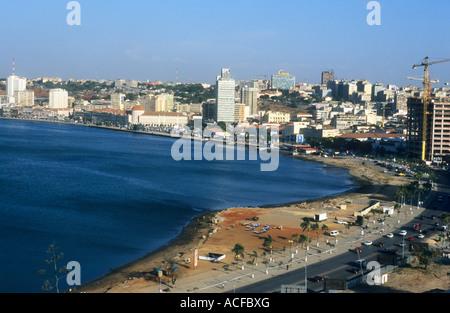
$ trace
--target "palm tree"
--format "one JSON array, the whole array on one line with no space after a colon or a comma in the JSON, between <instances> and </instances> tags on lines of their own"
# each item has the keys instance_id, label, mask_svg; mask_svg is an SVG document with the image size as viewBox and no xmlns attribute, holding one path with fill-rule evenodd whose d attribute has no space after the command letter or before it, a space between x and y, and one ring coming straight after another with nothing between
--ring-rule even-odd
<instances>
[{"instance_id":1,"label":"palm tree","mask_svg":"<svg viewBox=\"0 0 450 313\"><path fill-rule=\"evenodd\" d=\"M396 199L397 197L397 202L400 203L401 203L401 202L403 195L403 191L401 187L402 186L399 186L396 191L395 194Z\"/></svg>"},{"instance_id":2,"label":"palm tree","mask_svg":"<svg viewBox=\"0 0 450 313\"><path fill-rule=\"evenodd\" d=\"M415 178L420 182L423 177L424 174L420 171L419 171L415 174Z\"/></svg>"},{"instance_id":3,"label":"palm tree","mask_svg":"<svg viewBox=\"0 0 450 313\"><path fill-rule=\"evenodd\" d=\"M240 258L241 254L243 257L244 248L240 243L236 243L232 250L235 254L236 259L237 258Z\"/></svg>"},{"instance_id":4,"label":"palm tree","mask_svg":"<svg viewBox=\"0 0 450 313\"><path fill-rule=\"evenodd\" d=\"M450 214L448 213L443 213L440 218L441 220L447 224L450 222Z\"/></svg>"},{"instance_id":5,"label":"palm tree","mask_svg":"<svg viewBox=\"0 0 450 313\"><path fill-rule=\"evenodd\" d=\"M293 241L297 243L296 248L296 254L298 250L298 246L300 235L296 233L297 234L292 234L291 238L292 240Z\"/></svg>"},{"instance_id":6,"label":"palm tree","mask_svg":"<svg viewBox=\"0 0 450 313\"><path fill-rule=\"evenodd\" d=\"M431 170L429 173L429 178L431 182L431 187L433 183L436 176L436 174L434 170Z\"/></svg>"},{"instance_id":7,"label":"palm tree","mask_svg":"<svg viewBox=\"0 0 450 313\"><path fill-rule=\"evenodd\" d=\"M432 187L432 183L428 181L424 183L423 186L425 192L428 193L430 190L431 192Z\"/></svg>"},{"instance_id":8,"label":"palm tree","mask_svg":"<svg viewBox=\"0 0 450 313\"><path fill-rule=\"evenodd\" d=\"M273 249L272 248L272 244L273 240L271 236L269 234L268 236L263 238L264 239L263 244L263 248L269 250Z\"/></svg>"},{"instance_id":9,"label":"palm tree","mask_svg":"<svg viewBox=\"0 0 450 313\"><path fill-rule=\"evenodd\" d=\"M311 229L314 230L316 230L317 234L317 241L316 246L319 247L319 234L320 228L318 223L315 223L311 225Z\"/></svg>"},{"instance_id":10,"label":"palm tree","mask_svg":"<svg viewBox=\"0 0 450 313\"><path fill-rule=\"evenodd\" d=\"M407 185L400 185L398 188L400 192L401 196L401 204L402 206L405 204L405 200L406 196L405 198L408 188L407 190Z\"/></svg>"},{"instance_id":11,"label":"palm tree","mask_svg":"<svg viewBox=\"0 0 450 313\"><path fill-rule=\"evenodd\" d=\"M350 228L350 224L346 223L345 225L346 231L347 229L347 235L349 232Z\"/></svg>"},{"instance_id":12,"label":"palm tree","mask_svg":"<svg viewBox=\"0 0 450 313\"><path fill-rule=\"evenodd\" d=\"M240 243L236 243L232 250L235 254L236 259L237 258L240 258L242 255L242 269L244 269L244 248Z\"/></svg>"},{"instance_id":13,"label":"palm tree","mask_svg":"<svg viewBox=\"0 0 450 313\"><path fill-rule=\"evenodd\" d=\"M415 190L418 196L417 203L417 208L419 208L420 204L420 195L424 193L425 192L424 188L419 187Z\"/></svg>"},{"instance_id":14,"label":"palm tree","mask_svg":"<svg viewBox=\"0 0 450 313\"><path fill-rule=\"evenodd\" d=\"M325 224L323 224L321 228L322 231L325 236L326 233L329 229L329 227Z\"/></svg>"},{"instance_id":15,"label":"palm tree","mask_svg":"<svg viewBox=\"0 0 450 313\"><path fill-rule=\"evenodd\" d=\"M304 246L308 239L306 235L302 234L301 234L298 240L299 243L303 245L301 246Z\"/></svg>"},{"instance_id":16,"label":"palm tree","mask_svg":"<svg viewBox=\"0 0 450 313\"><path fill-rule=\"evenodd\" d=\"M310 219L308 217L304 217L303 220L303 221L300 225L303 231L307 230L307 246L306 250L309 250L309 233L311 226Z\"/></svg>"},{"instance_id":17,"label":"palm tree","mask_svg":"<svg viewBox=\"0 0 450 313\"><path fill-rule=\"evenodd\" d=\"M253 257L254 264L257 266L259 264L257 263L258 253L256 251L252 251L254 252L248 255L251 257Z\"/></svg>"}]
</instances>

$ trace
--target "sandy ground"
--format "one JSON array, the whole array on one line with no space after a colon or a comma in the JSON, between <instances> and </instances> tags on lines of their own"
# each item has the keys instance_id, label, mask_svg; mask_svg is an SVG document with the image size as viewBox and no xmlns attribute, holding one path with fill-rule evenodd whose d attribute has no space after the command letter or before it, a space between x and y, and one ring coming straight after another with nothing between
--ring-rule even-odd
<instances>
[{"instance_id":1,"label":"sandy ground","mask_svg":"<svg viewBox=\"0 0 450 313\"><path fill-rule=\"evenodd\" d=\"M232 208L218 212L213 212L195 219L185 228L180 236L166 246L142 258L115 270L109 274L94 281L79 287L74 291L91 293L154 292L161 282L151 272L153 268L160 267L164 260L175 259L180 269L176 283L176 287L186 282L206 277L213 277L223 272L224 263L235 267L234 255L231 251L236 243L242 243L247 254L256 251L260 257L264 251L262 246L263 238L270 234L273 239L273 250L290 249L290 241L293 234L303 234L300 225L303 217L313 217L315 213L326 212L329 220L323 222L332 230L348 231L334 221L338 219L354 220L353 212L367 206L351 202L355 199L374 200L380 201L382 205L394 204L394 194L397 186L409 182L406 177L389 176L383 173L381 169L363 165L360 160L343 158L321 158L313 156L302 156L303 159L340 167L347 168L355 180L361 187L349 193L327 198L275 207L253 208ZM442 287L443 273L450 270L446 265L438 275L437 283L429 286L419 281L432 282L418 270L414 271L421 274L406 285L404 278L409 276L414 269L406 269L392 275L387 287L402 290L395 285L397 280L407 291L418 292ZM202 257L211 252L227 255L226 259L218 263L200 260L196 269L193 264L195 247ZM243 223L256 223L251 219L256 217L261 225L272 225L272 229L267 234L256 234L252 231L247 231ZM172 285L168 277L162 277L163 285L168 291ZM316 240L316 232L310 232L312 243Z\"/></svg>"}]
</instances>

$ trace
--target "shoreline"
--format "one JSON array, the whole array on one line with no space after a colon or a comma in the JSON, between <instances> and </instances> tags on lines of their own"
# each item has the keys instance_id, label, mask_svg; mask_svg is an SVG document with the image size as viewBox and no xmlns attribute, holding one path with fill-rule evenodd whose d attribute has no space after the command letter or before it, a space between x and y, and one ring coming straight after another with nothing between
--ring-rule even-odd
<instances>
[{"instance_id":1,"label":"shoreline","mask_svg":"<svg viewBox=\"0 0 450 313\"><path fill-rule=\"evenodd\" d=\"M228 209L209 211L195 216L182 228L180 232L171 239L165 244L139 258L110 270L110 272L88 282L69 291L76 292L91 292L95 293L104 292L108 292L118 288L126 282L138 278L143 278L150 273L151 269L150 264L160 263L166 257L177 257L181 253L185 255L192 253L195 248L200 248L206 244L210 238L212 229L217 229L217 225L211 224L212 219L224 214L231 212L237 208L226 208ZM286 157L294 158L306 162L321 164L327 167L341 168L346 170L350 180L354 183L346 185L352 187L346 191L317 198L296 201L287 203L271 204L266 205L242 208L237 209L260 209L277 215L277 210L287 207L294 208L307 204L329 202L340 198L373 193L381 188L374 184L374 181L362 175L360 169L352 165L353 160L349 160L341 157L329 158L330 160L316 156L306 155L299 155L295 156L283 154ZM3 119L27 121L58 123L88 127L93 127L119 131L119 129L108 127L53 121L21 119L0 117ZM121 130L124 131L152 135L156 135L148 132L138 132L130 130ZM343 162L330 162L340 160ZM170 134L165 137L171 137Z\"/></svg>"},{"instance_id":2,"label":"shoreline","mask_svg":"<svg viewBox=\"0 0 450 313\"><path fill-rule=\"evenodd\" d=\"M355 174L352 169L344 164L340 166L328 163L318 157L306 156L291 156L305 162L309 162L344 169L348 171L349 179L353 181L354 185L350 190L317 198L302 200L281 204L276 204L238 208L230 208L212 211L200 214L191 219L182 229L179 234L160 247L135 260L122 265L108 273L98 278L84 284L73 289L72 292L91 293L106 293L115 288L120 288L120 285L135 279L144 278L152 269L148 264L154 264L168 256L176 257L180 252L184 255L189 255L193 252L195 248L201 248L209 239L213 226L210 220L216 218L220 215L229 213L236 209L260 209L269 212L285 207L294 207L310 203L314 203L325 202L345 197L359 196L368 193L373 193L377 188L371 180L365 178Z\"/></svg>"}]
</instances>

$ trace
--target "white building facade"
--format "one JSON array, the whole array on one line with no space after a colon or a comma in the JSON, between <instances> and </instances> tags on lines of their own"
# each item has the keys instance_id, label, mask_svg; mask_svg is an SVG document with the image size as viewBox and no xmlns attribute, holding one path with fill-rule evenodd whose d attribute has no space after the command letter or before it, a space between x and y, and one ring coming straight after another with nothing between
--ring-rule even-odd
<instances>
[{"instance_id":1,"label":"white building facade","mask_svg":"<svg viewBox=\"0 0 450 313\"><path fill-rule=\"evenodd\" d=\"M60 89L51 89L49 93L49 108L68 108L68 93L66 90Z\"/></svg>"},{"instance_id":2,"label":"white building facade","mask_svg":"<svg viewBox=\"0 0 450 313\"><path fill-rule=\"evenodd\" d=\"M235 98L235 80L231 78L230 73L230 69L224 68L221 73L221 76L217 76L216 87L216 104L217 108L216 113L216 122L227 122L231 123L234 122Z\"/></svg>"},{"instance_id":3,"label":"white building facade","mask_svg":"<svg viewBox=\"0 0 450 313\"><path fill-rule=\"evenodd\" d=\"M15 92L19 92L27 90L26 89L27 79L22 77L14 76L16 75L12 75L7 78L7 95L9 103L15 103Z\"/></svg>"}]
</instances>

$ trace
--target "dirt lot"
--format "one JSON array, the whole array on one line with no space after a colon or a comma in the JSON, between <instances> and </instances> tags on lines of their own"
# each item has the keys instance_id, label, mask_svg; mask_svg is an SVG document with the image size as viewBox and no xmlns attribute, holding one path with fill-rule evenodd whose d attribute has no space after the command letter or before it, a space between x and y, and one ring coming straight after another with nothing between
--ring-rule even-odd
<instances>
[{"instance_id":1,"label":"dirt lot","mask_svg":"<svg viewBox=\"0 0 450 313\"><path fill-rule=\"evenodd\" d=\"M372 286L365 284L360 285L350 290L345 291L345 293L417 293L423 293L438 290L450 290L450 259L448 259L437 263L433 263L426 269L416 263L412 263L411 267L399 268L389 273L388 274L388 282L381 286Z\"/></svg>"}]
</instances>

